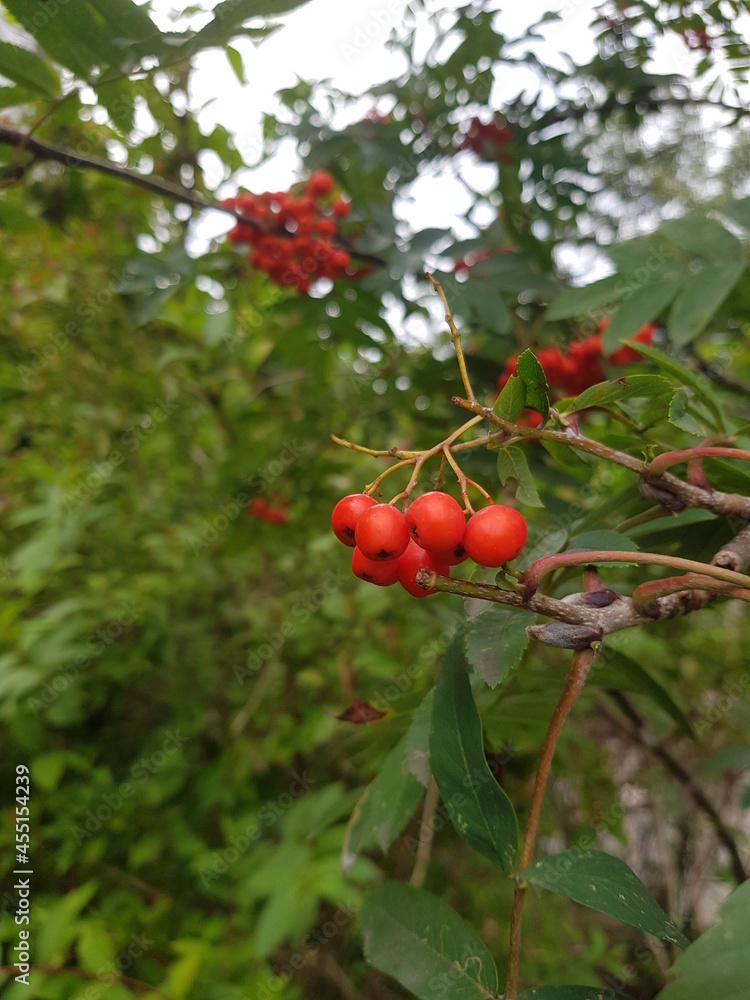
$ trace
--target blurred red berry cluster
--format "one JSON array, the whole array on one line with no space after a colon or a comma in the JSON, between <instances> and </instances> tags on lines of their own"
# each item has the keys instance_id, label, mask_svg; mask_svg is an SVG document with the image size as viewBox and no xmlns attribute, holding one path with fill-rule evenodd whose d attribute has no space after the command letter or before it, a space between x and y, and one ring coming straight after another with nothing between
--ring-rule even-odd
<instances>
[{"instance_id":1,"label":"blurred red berry cluster","mask_svg":"<svg viewBox=\"0 0 750 1000\"><path fill-rule=\"evenodd\" d=\"M550 389L558 390L557 396L577 395L596 383L606 380L606 375L603 369L602 334L610 322L608 317L600 322L596 335L571 343L564 352L555 347L544 347L535 355L544 370ZM633 348L624 345L610 355L606 362L616 365L623 365L638 360L640 356ZM516 374L517 356L507 360L505 370L498 378L498 390L502 390L511 376ZM654 324L648 323L632 339L639 343L648 344L652 342L654 334ZM525 425L536 426L534 422L525 421ZM518 423L524 421L523 414Z\"/></svg>"},{"instance_id":2,"label":"blurred red berry cluster","mask_svg":"<svg viewBox=\"0 0 750 1000\"><path fill-rule=\"evenodd\" d=\"M466 258L461 258L456 260L453 267L453 273L459 275L468 274L469 269L476 264L493 256L506 254L510 252L514 249L511 245L502 245L495 248L478 250L467 254Z\"/></svg>"},{"instance_id":3,"label":"blurred red berry cluster","mask_svg":"<svg viewBox=\"0 0 750 1000\"><path fill-rule=\"evenodd\" d=\"M488 123L484 123L478 118L474 118L469 121L468 126L461 130L455 137L455 145L458 150L470 150L477 154L480 158L489 162L512 163L514 158L502 148L512 141L514 136L512 128L505 123L502 118L496 118Z\"/></svg>"},{"instance_id":4,"label":"blurred red berry cluster","mask_svg":"<svg viewBox=\"0 0 750 1000\"><path fill-rule=\"evenodd\" d=\"M264 521L274 524L287 524L289 520L287 505L279 506L272 506L264 496L259 496L252 499L248 504L248 511L250 515Z\"/></svg>"},{"instance_id":5,"label":"blurred red berry cluster","mask_svg":"<svg viewBox=\"0 0 750 1000\"><path fill-rule=\"evenodd\" d=\"M242 214L249 222L239 222L227 235L232 244L246 244L252 247L249 259L252 266L267 272L274 281L284 286L296 288L301 293L306 295L315 279L351 276L349 253L331 242L339 233L339 220L349 215L350 203L341 199L331 200L336 182L328 172L320 170L313 173L298 196L289 192L268 192L257 195L247 192L221 202L222 206Z\"/></svg>"}]
</instances>

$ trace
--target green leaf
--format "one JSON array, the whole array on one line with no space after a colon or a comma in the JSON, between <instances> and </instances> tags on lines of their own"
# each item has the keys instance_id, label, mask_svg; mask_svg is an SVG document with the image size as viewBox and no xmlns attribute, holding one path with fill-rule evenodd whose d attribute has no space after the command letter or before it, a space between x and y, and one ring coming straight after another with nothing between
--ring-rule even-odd
<instances>
[{"instance_id":1,"label":"green leaf","mask_svg":"<svg viewBox=\"0 0 750 1000\"><path fill-rule=\"evenodd\" d=\"M672 305L668 322L668 335L671 342L677 347L681 347L693 340L704 328L717 311L745 270L745 262L740 254L733 260L720 260L706 262L701 271L687 279Z\"/></svg>"},{"instance_id":2,"label":"green leaf","mask_svg":"<svg viewBox=\"0 0 750 1000\"><path fill-rule=\"evenodd\" d=\"M229 62L231 68L236 76L239 83L244 86L247 82L245 74L244 63L241 53L233 46L227 45L225 49L225 53Z\"/></svg>"},{"instance_id":3,"label":"green leaf","mask_svg":"<svg viewBox=\"0 0 750 1000\"><path fill-rule=\"evenodd\" d=\"M725 216L745 229L750 231L750 196L742 199L731 202L726 205L719 207L718 211Z\"/></svg>"},{"instance_id":4,"label":"green leaf","mask_svg":"<svg viewBox=\"0 0 750 1000\"><path fill-rule=\"evenodd\" d=\"M391 976L422 1000L433 1000L437 997L449 997L453 1000L484 1000L497 996L500 988L497 971L491 954L484 944L445 902L425 891L402 883L389 882L370 891L365 896L360 916L366 960L381 971Z\"/></svg>"},{"instance_id":5,"label":"green leaf","mask_svg":"<svg viewBox=\"0 0 750 1000\"><path fill-rule=\"evenodd\" d=\"M675 721L688 738L695 739L695 734L688 719L663 686L652 677L635 661L621 653L608 650L604 656L600 656L598 663L590 676L590 683L607 688L629 691L647 697Z\"/></svg>"},{"instance_id":6,"label":"green leaf","mask_svg":"<svg viewBox=\"0 0 750 1000\"><path fill-rule=\"evenodd\" d=\"M685 217L667 221L660 226L660 233L681 248L705 258L734 259L742 256L742 244L716 220L691 214Z\"/></svg>"},{"instance_id":7,"label":"green leaf","mask_svg":"<svg viewBox=\"0 0 750 1000\"><path fill-rule=\"evenodd\" d=\"M674 388L670 381L663 376L655 375L631 375L615 381L599 383L586 389L574 400L572 410L580 411L590 407L607 407L614 403L627 398L655 398L673 393Z\"/></svg>"},{"instance_id":8,"label":"green leaf","mask_svg":"<svg viewBox=\"0 0 750 1000\"><path fill-rule=\"evenodd\" d=\"M669 406L669 422L689 434L703 438L707 436L707 430L706 425L700 422L690 411L690 396L686 388L681 386L675 391Z\"/></svg>"},{"instance_id":9,"label":"green leaf","mask_svg":"<svg viewBox=\"0 0 750 1000\"><path fill-rule=\"evenodd\" d=\"M697 395L714 415L717 421L716 425L718 429L725 430L725 422L721 408L710 387L710 381L706 376L695 374L675 359L667 355L661 349L638 343L633 343L629 345L651 361L665 373L672 376L682 384L694 389Z\"/></svg>"},{"instance_id":10,"label":"green leaf","mask_svg":"<svg viewBox=\"0 0 750 1000\"><path fill-rule=\"evenodd\" d=\"M499 395L493 407L493 414L511 423L515 423L526 405L526 385L518 376L511 376Z\"/></svg>"},{"instance_id":11,"label":"green leaf","mask_svg":"<svg viewBox=\"0 0 750 1000\"><path fill-rule=\"evenodd\" d=\"M606 357L620 346L620 342L632 337L647 323L655 319L670 303L682 286L683 278L671 278L663 281L653 281L635 289L633 293L620 304L613 314L611 322L605 330L603 338L603 352Z\"/></svg>"},{"instance_id":12,"label":"green leaf","mask_svg":"<svg viewBox=\"0 0 750 1000\"><path fill-rule=\"evenodd\" d=\"M39 227L38 221L21 209L5 201L0 200L0 230L5 230L16 233L29 233L37 231Z\"/></svg>"},{"instance_id":13,"label":"green leaf","mask_svg":"<svg viewBox=\"0 0 750 1000\"><path fill-rule=\"evenodd\" d=\"M621 995L608 990L601 989L597 987L573 986L545 986L529 989L520 994L519 1000L622 1000Z\"/></svg>"},{"instance_id":14,"label":"green leaf","mask_svg":"<svg viewBox=\"0 0 750 1000\"><path fill-rule=\"evenodd\" d=\"M530 640L526 632L526 627L534 622L535 616L530 613L494 604L467 621L465 649L468 661L477 673L490 687L494 687L504 679L510 671L518 665Z\"/></svg>"},{"instance_id":15,"label":"green leaf","mask_svg":"<svg viewBox=\"0 0 750 1000\"><path fill-rule=\"evenodd\" d=\"M622 285L622 277L618 275L611 275L585 286L567 289L554 301L547 311L545 319L549 321L584 315L592 309L605 306L618 297L618 290Z\"/></svg>"},{"instance_id":16,"label":"green leaf","mask_svg":"<svg viewBox=\"0 0 750 1000\"><path fill-rule=\"evenodd\" d=\"M750 940L750 880L735 889L719 907L719 922L704 933L676 959L673 971L676 980L659 993L656 1000L734 1000L747 1000L750 977L750 952L747 945Z\"/></svg>"},{"instance_id":17,"label":"green leaf","mask_svg":"<svg viewBox=\"0 0 750 1000\"><path fill-rule=\"evenodd\" d=\"M506 794L498 785L487 764L484 754L481 721L472 695L463 651L464 637L458 634L449 648L436 685L433 705L430 750L431 768L447 811L457 831L473 847L507 873L511 870L514 861L518 838L517 822L513 808Z\"/></svg>"},{"instance_id":18,"label":"green leaf","mask_svg":"<svg viewBox=\"0 0 750 1000\"><path fill-rule=\"evenodd\" d=\"M0 42L0 74L13 82L21 85L34 94L52 99L56 98L59 92L59 80L57 74L35 54L24 48L7 42Z\"/></svg>"},{"instance_id":19,"label":"green leaf","mask_svg":"<svg viewBox=\"0 0 750 1000\"><path fill-rule=\"evenodd\" d=\"M639 547L634 540L623 534L606 529L584 532L573 537L566 547L566 551L570 552L598 550L611 551L638 551Z\"/></svg>"},{"instance_id":20,"label":"green leaf","mask_svg":"<svg viewBox=\"0 0 750 1000\"><path fill-rule=\"evenodd\" d=\"M407 735L404 735L385 759L378 774L365 791L356 806L346 829L342 851L342 868L346 873L351 870L360 852L376 845L385 853L410 819L424 791L422 784L407 771L406 752Z\"/></svg>"},{"instance_id":21,"label":"green leaf","mask_svg":"<svg viewBox=\"0 0 750 1000\"><path fill-rule=\"evenodd\" d=\"M535 409L542 415L544 423L549 418L549 401L546 376L541 365L531 350L527 348L518 358L516 368L517 374L526 385L526 405Z\"/></svg>"},{"instance_id":22,"label":"green leaf","mask_svg":"<svg viewBox=\"0 0 750 1000\"><path fill-rule=\"evenodd\" d=\"M565 897L681 947L685 947L689 942L652 898L641 881L623 861L604 852L574 849L548 856L534 863L520 876L529 883Z\"/></svg>"},{"instance_id":23,"label":"green leaf","mask_svg":"<svg viewBox=\"0 0 750 1000\"><path fill-rule=\"evenodd\" d=\"M520 503L533 507L543 507L544 505L540 498L524 453L520 447L513 445L509 445L498 450L497 465L497 472L500 483L504 486L510 480L516 480L518 484L516 492L516 497Z\"/></svg>"}]
</instances>

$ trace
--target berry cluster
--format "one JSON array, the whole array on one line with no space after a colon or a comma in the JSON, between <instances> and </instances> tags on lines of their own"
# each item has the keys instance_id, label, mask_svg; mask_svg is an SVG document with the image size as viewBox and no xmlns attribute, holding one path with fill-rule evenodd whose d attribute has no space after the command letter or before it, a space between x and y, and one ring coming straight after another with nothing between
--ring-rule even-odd
<instances>
[{"instance_id":1,"label":"berry cluster","mask_svg":"<svg viewBox=\"0 0 750 1000\"><path fill-rule=\"evenodd\" d=\"M248 512L252 516L268 523L279 524L287 524L289 520L288 505L278 506L272 506L264 496L259 496L252 499L248 504Z\"/></svg>"},{"instance_id":2,"label":"berry cluster","mask_svg":"<svg viewBox=\"0 0 750 1000\"><path fill-rule=\"evenodd\" d=\"M512 141L514 136L513 130L501 118L497 118L488 123L483 123L479 118L472 118L468 124L456 137L456 149L461 150L470 150L477 154L480 158L488 162L513 163L513 157L502 148Z\"/></svg>"},{"instance_id":3,"label":"berry cluster","mask_svg":"<svg viewBox=\"0 0 750 1000\"><path fill-rule=\"evenodd\" d=\"M571 343L565 352L553 347L542 348L536 355L545 373L550 388L561 390L563 395L577 395L590 386L607 379L603 369L602 334L611 320L607 318L600 322L597 333L583 340ZM608 363L623 365L637 360L640 356L633 348L622 346L608 357ZM505 370L498 379L498 390L502 389L512 375L516 374L517 357L512 357L505 363ZM648 323L631 339L644 344L650 344L654 335L654 325Z\"/></svg>"},{"instance_id":4,"label":"berry cluster","mask_svg":"<svg viewBox=\"0 0 750 1000\"><path fill-rule=\"evenodd\" d=\"M448 577L451 567L470 557L481 566L498 567L518 556L526 543L527 525L521 514L510 508L494 504L473 513L467 523L464 512L456 500L446 493L434 491L416 498L402 514L393 504L383 504L366 494L354 494L345 497L337 503L332 513L331 524L336 537L352 549L352 570L357 577L380 586L388 586L399 582L413 597L422 598L435 591L426 591L416 583L416 576L421 568Z\"/></svg>"},{"instance_id":5,"label":"berry cluster","mask_svg":"<svg viewBox=\"0 0 750 1000\"><path fill-rule=\"evenodd\" d=\"M349 252L331 243L339 232L339 220L345 218L350 210L350 203L341 199L331 200L336 182L328 172L319 170L312 173L299 196L288 192L265 193L258 195L247 192L221 202L222 206L241 214L248 222L239 222L227 235L232 244L246 244L252 247L249 259L252 266L267 272L274 281L284 286L293 287L305 295L318 277L332 279L346 275L353 276Z\"/></svg>"}]
</instances>

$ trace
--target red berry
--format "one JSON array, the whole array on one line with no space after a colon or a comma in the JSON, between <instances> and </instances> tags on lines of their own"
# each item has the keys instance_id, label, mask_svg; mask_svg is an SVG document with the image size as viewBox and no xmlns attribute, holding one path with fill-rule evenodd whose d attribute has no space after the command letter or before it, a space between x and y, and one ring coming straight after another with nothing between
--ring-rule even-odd
<instances>
[{"instance_id":1,"label":"red berry","mask_svg":"<svg viewBox=\"0 0 750 1000\"><path fill-rule=\"evenodd\" d=\"M358 520L355 530L356 545L367 559L379 561L388 561L397 559L405 550L409 541L409 531L404 515L393 506L385 504L378 504L364 511Z\"/></svg>"},{"instance_id":2,"label":"red berry","mask_svg":"<svg viewBox=\"0 0 750 1000\"><path fill-rule=\"evenodd\" d=\"M527 526L524 518L518 511L498 504L493 504L478 511L471 516L467 524L463 543L467 553L477 564L488 567L498 567L518 556L526 543L527 535Z\"/></svg>"},{"instance_id":3,"label":"red berry","mask_svg":"<svg viewBox=\"0 0 750 1000\"><path fill-rule=\"evenodd\" d=\"M463 541L450 550L432 551L431 554L438 563L450 566L457 565L464 562L468 557Z\"/></svg>"},{"instance_id":4,"label":"red berry","mask_svg":"<svg viewBox=\"0 0 750 1000\"><path fill-rule=\"evenodd\" d=\"M334 215L340 218L343 218L349 215L351 208L350 203L341 199L333 202L331 209Z\"/></svg>"},{"instance_id":5,"label":"red berry","mask_svg":"<svg viewBox=\"0 0 750 1000\"><path fill-rule=\"evenodd\" d=\"M328 195L333 191L334 185L334 179L327 171L317 170L311 174L306 186L307 193L314 198L324 197Z\"/></svg>"},{"instance_id":6,"label":"red berry","mask_svg":"<svg viewBox=\"0 0 750 1000\"><path fill-rule=\"evenodd\" d=\"M399 574L397 561L375 561L364 556L359 548L355 547L352 553L352 569L355 576L367 582L380 586L390 586L397 582Z\"/></svg>"},{"instance_id":7,"label":"red berry","mask_svg":"<svg viewBox=\"0 0 750 1000\"><path fill-rule=\"evenodd\" d=\"M444 576L450 576L449 566L439 561L435 555L423 549L415 541L410 541L406 550L397 561L398 581L406 591L416 598L421 598L437 592L433 589L427 591L416 583L417 572L421 569L426 569Z\"/></svg>"},{"instance_id":8,"label":"red berry","mask_svg":"<svg viewBox=\"0 0 750 1000\"><path fill-rule=\"evenodd\" d=\"M431 551L450 550L461 543L466 525L464 513L455 499L448 494L436 491L419 496L407 509L406 518L413 539L425 549Z\"/></svg>"},{"instance_id":9,"label":"red berry","mask_svg":"<svg viewBox=\"0 0 750 1000\"><path fill-rule=\"evenodd\" d=\"M331 518L332 529L337 538L346 545L351 547L355 547L355 529L360 516L369 508L376 505L377 501L372 497L362 493L345 496L334 507Z\"/></svg>"},{"instance_id":10,"label":"red berry","mask_svg":"<svg viewBox=\"0 0 750 1000\"><path fill-rule=\"evenodd\" d=\"M642 356L635 350L627 346L622 346L615 351L608 359L611 363L622 365L641 360ZM631 340L639 343L648 344L652 342L655 330L654 325L650 323L645 325L641 329Z\"/></svg>"}]
</instances>

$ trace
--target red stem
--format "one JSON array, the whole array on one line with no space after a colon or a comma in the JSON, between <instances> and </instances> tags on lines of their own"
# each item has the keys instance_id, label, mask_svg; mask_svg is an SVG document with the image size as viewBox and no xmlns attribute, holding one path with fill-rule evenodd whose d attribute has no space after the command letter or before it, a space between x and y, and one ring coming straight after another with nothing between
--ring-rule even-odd
<instances>
[{"instance_id":1,"label":"red stem","mask_svg":"<svg viewBox=\"0 0 750 1000\"><path fill-rule=\"evenodd\" d=\"M750 451L727 447L710 447L703 446L690 449L678 450L664 453L656 457L647 467L646 473L658 475L674 465L705 458L734 458L750 462Z\"/></svg>"}]
</instances>

